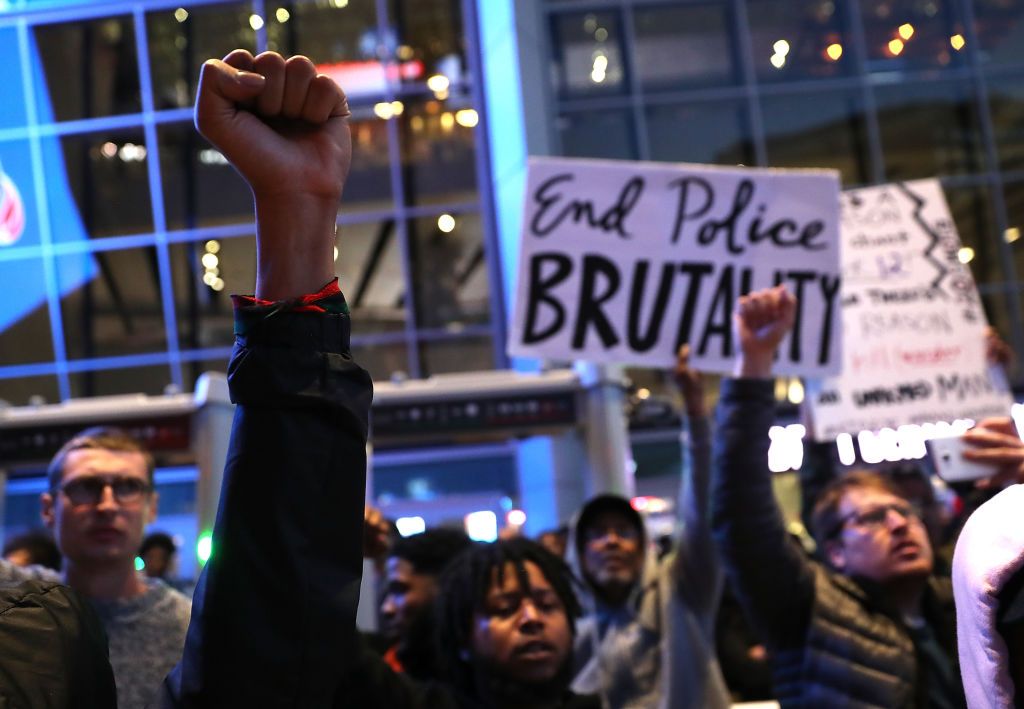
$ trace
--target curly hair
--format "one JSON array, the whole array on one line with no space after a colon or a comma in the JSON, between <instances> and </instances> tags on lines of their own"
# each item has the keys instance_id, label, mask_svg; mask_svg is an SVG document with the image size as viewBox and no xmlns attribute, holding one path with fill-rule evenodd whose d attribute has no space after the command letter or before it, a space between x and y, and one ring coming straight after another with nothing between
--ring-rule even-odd
<instances>
[{"instance_id":1,"label":"curly hair","mask_svg":"<svg viewBox=\"0 0 1024 709\"><path fill-rule=\"evenodd\" d=\"M441 527L429 530L422 533L398 539L386 555L390 557L405 560L411 565L416 573L436 576L440 574L448 563L473 544L465 532L461 530Z\"/></svg>"},{"instance_id":2,"label":"curly hair","mask_svg":"<svg viewBox=\"0 0 1024 709\"><path fill-rule=\"evenodd\" d=\"M573 587L576 581L565 562L534 541L519 537L490 544L474 546L460 554L445 570L440 579L440 590L436 603L436 612L439 645L443 666L449 680L461 694L472 696L475 692L475 680L472 667L465 657L464 649L470 647L474 614L483 610L486 597L497 572L498 583L503 583L507 566L511 566L522 589L530 589L526 563L534 563L544 576L561 602L568 617L570 629L575 633L574 620L581 615L582 609Z\"/></svg>"}]
</instances>

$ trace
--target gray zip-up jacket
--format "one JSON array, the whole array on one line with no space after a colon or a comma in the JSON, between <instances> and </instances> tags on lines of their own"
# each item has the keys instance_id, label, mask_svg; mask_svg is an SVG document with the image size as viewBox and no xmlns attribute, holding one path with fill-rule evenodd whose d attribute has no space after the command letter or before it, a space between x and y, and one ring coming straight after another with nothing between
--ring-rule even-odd
<instances>
[{"instance_id":1,"label":"gray zip-up jacket","mask_svg":"<svg viewBox=\"0 0 1024 709\"><path fill-rule=\"evenodd\" d=\"M586 614L578 623L574 658L577 671L572 687L576 692L599 693L605 706L617 709L713 709L730 706L729 694L721 674L714 647L714 623L722 588L722 575L714 550L708 519L711 444L710 425L707 418L692 419L681 437L684 460L678 507L681 528L676 551L659 561L649 546L641 578L624 607L614 608L605 607L591 593L582 598ZM579 535L578 518L571 527L568 548L569 560L581 578L576 539Z\"/></svg>"}]
</instances>

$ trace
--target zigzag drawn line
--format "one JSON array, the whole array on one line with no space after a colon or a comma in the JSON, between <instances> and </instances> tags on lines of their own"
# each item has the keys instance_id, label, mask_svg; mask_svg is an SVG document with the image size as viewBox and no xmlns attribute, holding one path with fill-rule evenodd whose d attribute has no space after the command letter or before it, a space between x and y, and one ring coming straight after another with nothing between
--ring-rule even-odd
<instances>
[{"instance_id":1,"label":"zigzag drawn line","mask_svg":"<svg viewBox=\"0 0 1024 709\"><path fill-rule=\"evenodd\" d=\"M932 256L932 252L939 247L940 238L922 218L921 213L925 201L909 189L903 182L895 183L895 187L902 191L914 204L913 218L918 224L931 238L931 242L923 256L938 269L939 273L931 285L932 288L938 288L941 282L950 271L945 267L944 262L938 260Z\"/></svg>"}]
</instances>

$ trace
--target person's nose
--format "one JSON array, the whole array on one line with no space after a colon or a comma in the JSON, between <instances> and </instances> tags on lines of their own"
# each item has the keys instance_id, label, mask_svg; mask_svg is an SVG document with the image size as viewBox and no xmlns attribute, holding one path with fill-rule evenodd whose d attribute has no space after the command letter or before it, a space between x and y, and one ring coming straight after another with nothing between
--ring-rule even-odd
<instances>
[{"instance_id":1,"label":"person's nose","mask_svg":"<svg viewBox=\"0 0 1024 709\"><path fill-rule=\"evenodd\" d=\"M527 599L523 601L520 611L519 620L520 630L523 632L535 632L543 627L543 615L532 600Z\"/></svg>"},{"instance_id":2,"label":"person's nose","mask_svg":"<svg viewBox=\"0 0 1024 709\"><path fill-rule=\"evenodd\" d=\"M605 532L603 539L603 545L607 547L616 547L621 546L623 539L617 530L610 529Z\"/></svg>"},{"instance_id":3,"label":"person's nose","mask_svg":"<svg viewBox=\"0 0 1024 709\"><path fill-rule=\"evenodd\" d=\"M96 506L97 510L104 511L117 511L119 507L114 493L113 486L109 484L105 484L100 492L100 496Z\"/></svg>"},{"instance_id":4,"label":"person's nose","mask_svg":"<svg viewBox=\"0 0 1024 709\"><path fill-rule=\"evenodd\" d=\"M894 531L904 529L908 527L912 515L909 511L894 507L889 507L886 512L886 520L890 530Z\"/></svg>"},{"instance_id":5,"label":"person's nose","mask_svg":"<svg viewBox=\"0 0 1024 709\"><path fill-rule=\"evenodd\" d=\"M393 617L397 611L397 606L392 595L388 593L385 597L381 605L381 612L384 616Z\"/></svg>"}]
</instances>

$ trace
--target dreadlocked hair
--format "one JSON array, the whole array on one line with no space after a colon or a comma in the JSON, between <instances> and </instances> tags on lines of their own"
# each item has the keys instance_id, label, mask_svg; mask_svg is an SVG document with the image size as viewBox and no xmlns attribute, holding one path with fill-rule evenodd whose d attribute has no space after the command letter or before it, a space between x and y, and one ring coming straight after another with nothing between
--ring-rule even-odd
<instances>
[{"instance_id":1,"label":"dreadlocked hair","mask_svg":"<svg viewBox=\"0 0 1024 709\"><path fill-rule=\"evenodd\" d=\"M483 612L486 597L496 574L499 585L504 582L507 567L510 563L521 589L529 589L529 582L526 563L531 562L537 566L560 600L568 617L571 631L575 634L575 621L583 612L573 587L577 582L566 563L536 542L522 537L472 547L463 552L448 565L441 576L436 604L438 640L443 669L457 691L465 696L476 694L476 679L466 651L471 645L474 613Z\"/></svg>"}]
</instances>

